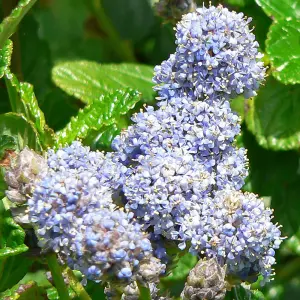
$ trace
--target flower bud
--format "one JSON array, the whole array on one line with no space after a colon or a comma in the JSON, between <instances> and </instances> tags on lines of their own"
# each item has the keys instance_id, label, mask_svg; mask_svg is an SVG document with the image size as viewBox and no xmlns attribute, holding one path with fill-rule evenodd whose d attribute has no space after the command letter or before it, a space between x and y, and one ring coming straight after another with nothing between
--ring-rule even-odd
<instances>
[{"instance_id":1,"label":"flower bud","mask_svg":"<svg viewBox=\"0 0 300 300\"><path fill-rule=\"evenodd\" d=\"M154 3L154 5L155 13L159 16L167 20L172 21L179 21L183 15L190 12L195 10L196 6L196 5L193 0L159 0Z\"/></svg>"},{"instance_id":2,"label":"flower bud","mask_svg":"<svg viewBox=\"0 0 300 300\"><path fill-rule=\"evenodd\" d=\"M216 259L210 259L208 260L204 259L199 261L195 267L191 270L186 282L184 289L181 295L183 300L193 299L204 299L208 300L212 299L219 300L224 299L226 292L225 276L226 272L226 266L222 267L219 265Z\"/></svg>"},{"instance_id":3,"label":"flower bud","mask_svg":"<svg viewBox=\"0 0 300 300\"><path fill-rule=\"evenodd\" d=\"M26 147L13 159L12 158L10 169L7 170L5 176L5 180L8 186L6 193L7 198L12 202L17 204L24 204L32 193L35 185L47 171L48 168L46 160L44 158L33 151Z\"/></svg>"},{"instance_id":4,"label":"flower bud","mask_svg":"<svg viewBox=\"0 0 300 300\"><path fill-rule=\"evenodd\" d=\"M153 256L150 256L141 261L139 270L137 275L137 279L141 282L148 283L157 283L159 280L159 276L165 272L166 266L166 265L161 263L161 261L157 258Z\"/></svg>"}]
</instances>

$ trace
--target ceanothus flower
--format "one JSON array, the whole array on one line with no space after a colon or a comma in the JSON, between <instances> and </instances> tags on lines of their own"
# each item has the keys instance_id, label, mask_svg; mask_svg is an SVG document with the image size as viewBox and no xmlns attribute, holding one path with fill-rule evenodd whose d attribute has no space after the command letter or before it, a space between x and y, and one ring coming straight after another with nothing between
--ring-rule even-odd
<instances>
[{"instance_id":1,"label":"ceanothus flower","mask_svg":"<svg viewBox=\"0 0 300 300\"><path fill-rule=\"evenodd\" d=\"M90 148L82 145L80 141L74 141L71 145L57 150L49 149L47 155L48 167L55 171L64 170L70 170L74 169L79 171L82 170L93 172L95 177L103 184L110 186L116 189L122 184L126 174L129 170L119 162L113 153L104 153L97 151L90 151Z\"/></svg>"},{"instance_id":2,"label":"ceanothus flower","mask_svg":"<svg viewBox=\"0 0 300 300\"><path fill-rule=\"evenodd\" d=\"M161 148L168 152L178 148L184 149L185 152L193 155L195 161L202 164L206 171L216 174L216 186L219 189L226 187L237 189L241 188L244 183L244 179L247 175L247 164L246 151L242 148L238 149L232 145L236 136L240 131L239 117L230 110L229 102L226 101L222 104L214 102L210 104L204 101L193 101L189 98L182 98L172 98L167 102L160 102L160 108L156 110L152 107L147 107L146 111L136 114L133 118L135 124L131 126L119 136L114 139L112 146L116 151L116 156L126 165L135 166L140 156L151 155L157 148Z\"/></svg>"},{"instance_id":3,"label":"ceanothus flower","mask_svg":"<svg viewBox=\"0 0 300 300\"><path fill-rule=\"evenodd\" d=\"M202 164L182 148L178 148L168 152L162 148L156 148L151 154L139 157L137 166L133 169L131 174L127 178L123 187L123 191L127 202L125 207L134 212L135 216L145 228L151 227L154 234L158 235L160 234L169 239L177 239L178 235L178 224L184 215L188 213L190 209L208 195L209 195L215 183L214 174L207 172Z\"/></svg>"},{"instance_id":4,"label":"ceanothus flower","mask_svg":"<svg viewBox=\"0 0 300 300\"><path fill-rule=\"evenodd\" d=\"M176 33L176 52L160 65L155 67L155 74L153 80L157 85L155 88L159 94L159 99L169 99L173 97L177 97L188 96L195 100L199 98L202 99L221 100L233 98L237 95L242 94L248 98L256 94L259 84L264 79L265 73L265 69L260 59L263 55L258 52L258 44L252 31L249 27L252 18L247 18L241 13L232 12L221 6L216 7L212 6L208 8L199 8L194 12L184 15L181 21L177 24Z\"/></svg>"},{"instance_id":5,"label":"ceanothus flower","mask_svg":"<svg viewBox=\"0 0 300 300\"><path fill-rule=\"evenodd\" d=\"M73 268L81 271L89 279L96 281L104 280L110 278L115 278L127 280L132 280L139 269L139 262L151 255L152 251L151 244L146 234L141 230L141 226L133 220L133 213L126 212L120 209L103 208L84 215L82 219L82 224L73 239L73 243L71 249L72 253L67 257L68 264Z\"/></svg>"},{"instance_id":6,"label":"ceanothus flower","mask_svg":"<svg viewBox=\"0 0 300 300\"><path fill-rule=\"evenodd\" d=\"M35 225L37 235L40 239L39 244L45 251L50 250L57 252L71 267L80 270L89 279L98 281L107 276L115 276L121 279L130 279L133 274L134 270L138 268L139 261L150 254L152 250L150 242L145 234L141 230L141 226L133 220L133 215L117 208L113 202L115 192L122 182L123 178L124 165L113 162L110 154L105 156L101 153L89 151L89 148L81 146L77 141L70 146L51 154L48 159L49 171L36 186L32 198L28 200L30 221Z\"/></svg>"},{"instance_id":7,"label":"ceanothus flower","mask_svg":"<svg viewBox=\"0 0 300 300\"><path fill-rule=\"evenodd\" d=\"M272 223L272 210L264 207L263 201L254 194L225 190L216 192L214 197L205 199L202 204L188 214L182 223L180 231L184 241L189 241L190 245L190 252L203 255L210 258L216 258L221 265L227 265L227 273L238 277L244 280L262 275L266 283L272 275L272 265L275 264L275 249L278 249L283 239L278 225Z\"/></svg>"}]
</instances>

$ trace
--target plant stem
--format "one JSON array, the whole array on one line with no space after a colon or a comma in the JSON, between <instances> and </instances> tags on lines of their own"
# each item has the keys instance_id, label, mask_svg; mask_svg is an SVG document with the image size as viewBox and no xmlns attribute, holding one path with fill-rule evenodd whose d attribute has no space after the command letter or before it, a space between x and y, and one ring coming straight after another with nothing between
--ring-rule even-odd
<instances>
[{"instance_id":1,"label":"plant stem","mask_svg":"<svg viewBox=\"0 0 300 300\"><path fill-rule=\"evenodd\" d=\"M79 299L84 300L91 300L90 296L88 294L81 284L77 279L75 275L71 269L67 267L64 271L65 271L69 280L71 288L74 290L77 295Z\"/></svg>"},{"instance_id":2,"label":"plant stem","mask_svg":"<svg viewBox=\"0 0 300 300\"><path fill-rule=\"evenodd\" d=\"M54 253L50 253L46 255L47 262L52 275L53 280L56 288L58 292L60 300L68 300L70 299L67 286L65 284L64 279L62 275L62 269L60 265L58 263L56 255Z\"/></svg>"},{"instance_id":3,"label":"plant stem","mask_svg":"<svg viewBox=\"0 0 300 300\"><path fill-rule=\"evenodd\" d=\"M118 33L105 13L102 2L101 0L92 0L92 5L97 18L99 24L109 38L111 46L113 51L117 53L120 58L125 61L133 62L136 61L134 54L130 46L130 45L123 41L121 39Z\"/></svg>"}]
</instances>

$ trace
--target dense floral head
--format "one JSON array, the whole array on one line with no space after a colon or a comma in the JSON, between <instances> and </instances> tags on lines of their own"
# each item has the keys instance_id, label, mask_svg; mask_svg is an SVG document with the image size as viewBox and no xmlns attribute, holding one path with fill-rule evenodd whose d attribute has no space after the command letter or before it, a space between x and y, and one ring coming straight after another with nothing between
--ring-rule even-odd
<instances>
[{"instance_id":1,"label":"dense floral head","mask_svg":"<svg viewBox=\"0 0 300 300\"><path fill-rule=\"evenodd\" d=\"M83 216L83 222L77 233L74 237L73 247L71 247L72 253L68 257L68 264L75 269L78 269L90 279L95 281L99 281L104 279L115 278L127 280L132 280L134 275L139 269L140 261L148 257L152 252L151 244L146 234L142 232L140 225L133 220L133 213L127 213L119 209L116 210L103 208L92 212Z\"/></svg>"},{"instance_id":2,"label":"dense floral head","mask_svg":"<svg viewBox=\"0 0 300 300\"><path fill-rule=\"evenodd\" d=\"M261 274L267 282L272 274L272 266L275 262L274 253L274 249L278 249L283 239L279 227L271 222L272 218L272 210L264 207L264 203L253 194L225 190L217 192L214 198L207 198L203 203L200 210L196 210L186 217L181 229L183 238L191 242L190 252L197 254L203 254L208 257L215 257L221 265L227 265L227 273L238 277L244 280L257 276Z\"/></svg>"},{"instance_id":3,"label":"dense floral head","mask_svg":"<svg viewBox=\"0 0 300 300\"><path fill-rule=\"evenodd\" d=\"M152 154L139 157L138 164L126 181L123 188L124 193L127 202L126 207L132 211L138 219L146 228L150 227L154 234L160 234L169 239L177 239L178 235L177 229L180 221L184 215L188 213L192 206L202 201L202 198L207 196L211 191L215 183L213 174L206 171L202 164L195 160L193 156L182 149L178 148L169 153L161 148L157 148Z\"/></svg>"},{"instance_id":4,"label":"dense floral head","mask_svg":"<svg viewBox=\"0 0 300 300\"><path fill-rule=\"evenodd\" d=\"M118 209L113 202L116 190L122 183L127 168L123 165L113 161L110 154L104 155L98 152L93 152L75 141L72 145L56 152L50 150L48 159L49 169L48 173L36 186L32 198L28 200L30 221L35 224L37 234L40 240L39 244L45 250L51 250L57 252L73 268L79 270L90 279L98 281L107 276L115 276L121 279L132 277L134 270L138 268L139 261L150 254L152 250L150 242L147 237L141 230L141 226L133 220L133 214Z\"/></svg>"},{"instance_id":5,"label":"dense floral head","mask_svg":"<svg viewBox=\"0 0 300 300\"><path fill-rule=\"evenodd\" d=\"M148 107L145 112L138 113L133 117L134 125L113 140L112 147L117 151L116 156L126 165L133 166L137 164L137 159L142 156L147 155L153 155L158 148L162 148L167 152L171 152L178 148L182 149L185 153L193 156L193 160L202 165L204 169L210 173L214 173L216 177L216 186L218 190L227 187L237 189L241 188L244 183L244 179L247 175L247 161L245 149L236 149L232 144L236 136L240 131L240 121L237 115L232 112L227 101L222 104L193 101L189 98L172 98L169 102L160 102L160 107L157 111L152 107Z\"/></svg>"},{"instance_id":6,"label":"dense floral head","mask_svg":"<svg viewBox=\"0 0 300 300\"><path fill-rule=\"evenodd\" d=\"M157 85L155 89L158 91L161 99L168 99L172 97L184 96L188 95L194 99L201 99L222 100L236 97L239 94L243 94L246 98L253 96L258 88L259 84L264 78L265 71L263 64L260 60L262 56L258 51L258 44L255 40L255 37L248 25L252 19L247 18L241 13L232 12L221 6L216 7L212 6L208 8L199 8L194 12L184 15L181 21L177 24L176 33L176 40L177 48L175 54L172 54L168 60L163 62L160 66L155 66L155 72L154 81Z\"/></svg>"}]
</instances>

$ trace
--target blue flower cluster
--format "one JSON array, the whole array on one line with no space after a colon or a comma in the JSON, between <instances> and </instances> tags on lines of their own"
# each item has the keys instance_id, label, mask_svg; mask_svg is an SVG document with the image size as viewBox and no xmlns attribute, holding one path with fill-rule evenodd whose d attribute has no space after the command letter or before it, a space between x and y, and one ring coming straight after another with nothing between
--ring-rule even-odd
<instances>
[{"instance_id":1,"label":"blue flower cluster","mask_svg":"<svg viewBox=\"0 0 300 300\"><path fill-rule=\"evenodd\" d=\"M47 174L36 186L32 198L28 201L30 218L37 228L36 232L40 240L40 246L45 249L55 250L73 268L81 271L89 279L98 281L106 276L116 276L121 279L131 278L140 261L151 254L152 248L146 234L141 230L141 226L133 220L133 214L117 208L113 202L115 193L124 180L127 168L117 162L113 162L111 154L104 155L103 153L90 151L88 147L83 147L79 142L75 142L70 146L56 151L50 150L48 154L48 162L49 170Z\"/></svg>"},{"instance_id":2,"label":"blue flower cluster","mask_svg":"<svg viewBox=\"0 0 300 300\"><path fill-rule=\"evenodd\" d=\"M216 192L214 198L207 198L193 211L185 217L181 227L182 239L191 242L190 251L195 254L199 253L203 251L206 257L215 257L221 265L227 265L227 273L234 275L244 280L257 277L260 273L267 280L272 274L272 266L275 262L275 253L274 249L278 249L282 241L281 233L278 225L272 223L272 210L265 208L262 200L257 198L255 194L236 191L225 190Z\"/></svg>"},{"instance_id":3,"label":"blue flower cluster","mask_svg":"<svg viewBox=\"0 0 300 300\"><path fill-rule=\"evenodd\" d=\"M221 100L232 98L241 93L248 98L254 95L260 83L264 78L265 70L262 63L258 60L263 56L258 51L258 44L255 40L255 37L248 25L252 20L244 17L242 13L232 12L221 6L216 7L212 6L208 8L199 8L194 12L185 15L177 25L176 32L176 41L177 47L176 52L160 65L155 68L155 74L154 81L157 85L155 89L157 90L161 99L169 99L173 97L177 97L188 96L194 99L200 98L204 99Z\"/></svg>"},{"instance_id":4,"label":"blue flower cluster","mask_svg":"<svg viewBox=\"0 0 300 300\"><path fill-rule=\"evenodd\" d=\"M260 81L264 79L264 68L257 50L258 45L248 26L250 19L221 7L213 7L204 7L184 16L177 26L177 50L167 61L156 67L154 79L159 96L158 109L148 107L133 117L134 124L113 141L112 146L119 160L131 170L124 183L123 188L126 208L132 211L141 224L151 232L153 237L177 241L179 249L184 249L188 244L190 252L203 256L216 258L222 266L227 264L227 272L244 280L261 273L267 282L271 275L271 266L275 263L274 249L278 248L282 240L279 228L271 222L272 214L271 210L265 209L262 201L252 194L243 194L239 192L248 173L248 167L245 149L234 146L236 136L240 133L240 121L237 115L231 111L229 100L239 94L249 97L254 95Z\"/></svg>"},{"instance_id":5,"label":"blue flower cluster","mask_svg":"<svg viewBox=\"0 0 300 300\"><path fill-rule=\"evenodd\" d=\"M167 153L182 151L188 155L192 155L194 161L203 165L204 170L214 175L215 184L219 190L227 187L235 189L239 189L243 186L245 177L248 176L246 152L243 148L239 149L233 146L234 139L240 132L240 120L238 116L231 111L229 103L226 101L222 104L212 103L210 104L204 101L193 101L189 98L172 98L167 102L160 102L160 108L156 110L152 107L147 107L146 111L137 114L133 117L134 125L130 127L119 136L114 139L112 146L116 151L119 158L125 165L136 166L137 159L143 156L152 155L159 147Z\"/></svg>"},{"instance_id":6,"label":"blue flower cluster","mask_svg":"<svg viewBox=\"0 0 300 300\"><path fill-rule=\"evenodd\" d=\"M198 203L213 192L227 188L237 190L243 186L245 178L248 174L246 152L243 148L239 149L232 145L236 136L240 131L239 117L232 112L227 101L222 104L193 101L189 98L172 98L167 102L161 102L158 110L148 106L146 111L136 114L133 118L134 124L119 136L114 139L112 146L116 151L116 155L131 171L124 184L123 190L126 200L126 208L130 209L147 229L150 225L155 235L160 234L169 239L178 239L180 225L183 216L187 214L194 203Z\"/></svg>"}]
</instances>

